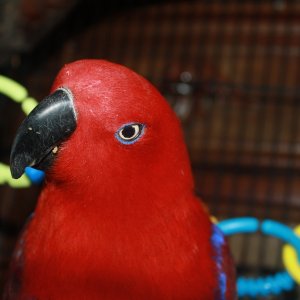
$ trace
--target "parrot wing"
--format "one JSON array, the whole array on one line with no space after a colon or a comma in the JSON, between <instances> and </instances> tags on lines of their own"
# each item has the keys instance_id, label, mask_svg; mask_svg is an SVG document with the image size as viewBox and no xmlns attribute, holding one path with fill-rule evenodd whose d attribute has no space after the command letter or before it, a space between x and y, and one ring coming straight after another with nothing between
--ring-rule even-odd
<instances>
[{"instance_id":1,"label":"parrot wing","mask_svg":"<svg viewBox=\"0 0 300 300\"><path fill-rule=\"evenodd\" d=\"M233 268L234 264L229 248L227 241L225 239L223 232L215 225L213 225L213 228L211 240L215 252L214 255L214 259L216 263L218 274L218 283L219 287L218 294L216 298L222 300L235 300L236 291L235 276L235 269Z\"/></svg>"}]
</instances>

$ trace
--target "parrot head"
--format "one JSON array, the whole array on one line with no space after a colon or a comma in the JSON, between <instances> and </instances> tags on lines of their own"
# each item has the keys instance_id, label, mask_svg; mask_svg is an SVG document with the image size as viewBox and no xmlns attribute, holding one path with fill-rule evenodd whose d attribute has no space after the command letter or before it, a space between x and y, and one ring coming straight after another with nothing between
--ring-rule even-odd
<instances>
[{"instance_id":1,"label":"parrot head","mask_svg":"<svg viewBox=\"0 0 300 300\"><path fill-rule=\"evenodd\" d=\"M11 155L11 171L14 178L20 177L27 165L47 172L47 182L73 184L100 185L108 194L111 187L106 182L112 177L118 184L117 190L121 193L131 189L154 189L158 185L162 185L167 189L171 182L175 194L177 188L192 189L193 184L187 152L185 147L179 122L170 107L158 91L145 79L123 66L102 60L80 60L64 66L55 79L50 95L43 100L27 117L20 126L13 144ZM138 180L146 174L149 180Z\"/></svg>"}]
</instances>

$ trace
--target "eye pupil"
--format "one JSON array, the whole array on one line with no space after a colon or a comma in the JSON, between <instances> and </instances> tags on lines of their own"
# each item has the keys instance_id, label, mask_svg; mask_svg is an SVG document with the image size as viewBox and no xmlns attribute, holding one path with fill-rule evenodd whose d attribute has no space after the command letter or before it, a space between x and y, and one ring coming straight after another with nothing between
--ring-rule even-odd
<instances>
[{"instance_id":1,"label":"eye pupil","mask_svg":"<svg viewBox=\"0 0 300 300\"><path fill-rule=\"evenodd\" d=\"M130 138L134 136L136 134L137 128L136 128L132 125L128 125L124 127L122 131L122 134L124 138Z\"/></svg>"},{"instance_id":2,"label":"eye pupil","mask_svg":"<svg viewBox=\"0 0 300 300\"><path fill-rule=\"evenodd\" d=\"M120 142L124 144L131 144L138 140L138 139L141 135L143 132L143 128L144 128L143 124L135 123L131 124L124 125L121 129L119 129L116 133L116 137L119 141Z\"/></svg>"}]
</instances>

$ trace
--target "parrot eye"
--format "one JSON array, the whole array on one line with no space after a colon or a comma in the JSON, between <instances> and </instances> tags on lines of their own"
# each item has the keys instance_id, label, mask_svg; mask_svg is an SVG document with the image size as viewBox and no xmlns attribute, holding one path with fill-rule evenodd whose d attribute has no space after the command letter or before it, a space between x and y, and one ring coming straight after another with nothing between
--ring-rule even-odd
<instances>
[{"instance_id":1,"label":"parrot eye","mask_svg":"<svg viewBox=\"0 0 300 300\"><path fill-rule=\"evenodd\" d=\"M143 132L143 130L144 126L141 124L136 123L132 124L127 124L122 127L117 131L116 136L119 141L124 144L131 144L135 142L140 137Z\"/></svg>"}]
</instances>

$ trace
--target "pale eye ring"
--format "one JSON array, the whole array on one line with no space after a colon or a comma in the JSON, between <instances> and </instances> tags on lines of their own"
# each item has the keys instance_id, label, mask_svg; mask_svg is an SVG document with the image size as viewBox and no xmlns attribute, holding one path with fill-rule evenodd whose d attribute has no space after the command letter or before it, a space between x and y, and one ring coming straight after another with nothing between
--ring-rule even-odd
<instances>
[{"instance_id":1,"label":"pale eye ring","mask_svg":"<svg viewBox=\"0 0 300 300\"><path fill-rule=\"evenodd\" d=\"M137 141L142 134L143 133L144 125L139 123L131 123L123 126L116 132L116 136L119 141L124 144L131 144Z\"/></svg>"}]
</instances>

